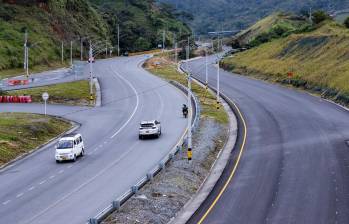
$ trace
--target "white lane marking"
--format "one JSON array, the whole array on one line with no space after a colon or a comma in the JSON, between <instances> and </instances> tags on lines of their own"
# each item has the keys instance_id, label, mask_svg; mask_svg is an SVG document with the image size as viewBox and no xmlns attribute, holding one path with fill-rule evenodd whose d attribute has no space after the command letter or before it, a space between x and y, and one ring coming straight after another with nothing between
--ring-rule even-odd
<instances>
[{"instance_id":1,"label":"white lane marking","mask_svg":"<svg viewBox=\"0 0 349 224\"><path fill-rule=\"evenodd\" d=\"M53 175L48 178L51 179L55 178L55 175Z\"/></svg>"},{"instance_id":2,"label":"white lane marking","mask_svg":"<svg viewBox=\"0 0 349 224\"><path fill-rule=\"evenodd\" d=\"M28 191L31 191L35 189L35 186L33 186L29 188Z\"/></svg>"},{"instance_id":3,"label":"white lane marking","mask_svg":"<svg viewBox=\"0 0 349 224\"><path fill-rule=\"evenodd\" d=\"M69 169L73 167L73 165L69 165L67 168Z\"/></svg>"},{"instance_id":4,"label":"white lane marking","mask_svg":"<svg viewBox=\"0 0 349 224\"><path fill-rule=\"evenodd\" d=\"M61 170L57 173L61 174L65 171L63 170Z\"/></svg>"},{"instance_id":5,"label":"white lane marking","mask_svg":"<svg viewBox=\"0 0 349 224\"><path fill-rule=\"evenodd\" d=\"M1 204L6 205L12 201L10 200L8 200L4 202Z\"/></svg>"},{"instance_id":6,"label":"white lane marking","mask_svg":"<svg viewBox=\"0 0 349 224\"><path fill-rule=\"evenodd\" d=\"M21 193L17 195L16 198L19 198L23 196L24 194L25 193Z\"/></svg>"},{"instance_id":7,"label":"white lane marking","mask_svg":"<svg viewBox=\"0 0 349 224\"><path fill-rule=\"evenodd\" d=\"M160 102L160 109L157 116L157 119L160 120L161 116L163 113L164 108L164 104L161 96L156 90L155 92L159 98Z\"/></svg>"},{"instance_id":8,"label":"white lane marking","mask_svg":"<svg viewBox=\"0 0 349 224\"><path fill-rule=\"evenodd\" d=\"M134 92L136 96L136 105L130 117L129 118L118 131L114 133L111 137L112 138L113 138L122 131L131 120L134 116L139 106L139 98L138 93L134 86L126 79L120 75L117 71L115 71L111 68L115 75L122 79L127 84L129 85Z\"/></svg>"},{"instance_id":9,"label":"white lane marking","mask_svg":"<svg viewBox=\"0 0 349 224\"><path fill-rule=\"evenodd\" d=\"M35 219L39 217L60 203L68 198L72 195L77 192L103 174L122 160L127 156L127 154L131 153L135 147L139 144L139 142L135 142L130 148L129 151L125 151L119 158L109 165L107 166L96 174L96 175L92 177L85 182L69 193L62 197L58 200L40 212L25 222L26 223L32 223Z\"/></svg>"},{"instance_id":10,"label":"white lane marking","mask_svg":"<svg viewBox=\"0 0 349 224\"><path fill-rule=\"evenodd\" d=\"M39 185L43 185L42 184L46 183L46 180L44 180L40 182Z\"/></svg>"}]
</instances>

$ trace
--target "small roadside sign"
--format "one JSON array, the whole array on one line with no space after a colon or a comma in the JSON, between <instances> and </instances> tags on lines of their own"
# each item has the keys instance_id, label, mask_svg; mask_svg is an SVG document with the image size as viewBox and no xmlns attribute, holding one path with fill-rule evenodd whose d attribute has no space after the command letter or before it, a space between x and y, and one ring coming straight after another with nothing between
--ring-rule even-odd
<instances>
[{"instance_id":1,"label":"small roadside sign","mask_svg":"<svg viewBox=\"0 0 349 224\"><path fill-rule=\"evenodd\" d=\"M46 117L47 114L47 101L49 98L49 94L46 92L45 91L42 95L42 99L44 100L44 113Z\"/></svg>"},{"instance_id":2,"label":"small roadside sign","mask_svg":"<svg viewBox=\"0 0 349 224\"><path fill-rule=\"evenodd\" d=\"M293 72L288 72L287 74L289 78L292 78L294 76Z\"/></svg>"},{"instance_id":3,"label":"small roadside sign","mask_svg":"<svg viewBox=\"0 0 349 224\"><path fill-rule=\"evenodd\" d=\"M42 95L43 100L46 101L49 99L49 94L46 92L45 91Z\"/></svg>"}]
</instances>

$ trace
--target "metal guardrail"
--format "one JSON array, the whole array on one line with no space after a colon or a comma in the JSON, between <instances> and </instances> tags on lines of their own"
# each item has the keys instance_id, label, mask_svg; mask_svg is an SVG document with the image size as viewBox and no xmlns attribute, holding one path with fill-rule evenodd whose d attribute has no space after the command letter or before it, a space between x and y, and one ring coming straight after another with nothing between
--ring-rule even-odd
<instances>
[{"instance_id":1,"label":"metal guardrail","mask_svg":"<svg viewBox=\"0 0 349 224\"><path fill-rule=\"evenodd\" d=\"M144 176L134 185L129 188L126 192L111 202L112 203L100 212L94 217L89 219L88 222L90 224L98 224L104 220L108 216L115 211L120 209L123 204L134 195L136 195L141 188L147 183L152 181L155 176L163 170L165 170L166 166L170 160L172 160L177 153L186 145L186 142L188 130L186 130L185 134L166 156L152 169ZM199 102L195 94L191 93L192 99L193 108L193 112L194 116L191 118L193 119L192 126L192 132L194 133L198 130L199 125L201 110ZM170 81L170 83L182 91L186 94L188 93L188 89L181 84L175 81Z\"/></svg>"}]
</instances>

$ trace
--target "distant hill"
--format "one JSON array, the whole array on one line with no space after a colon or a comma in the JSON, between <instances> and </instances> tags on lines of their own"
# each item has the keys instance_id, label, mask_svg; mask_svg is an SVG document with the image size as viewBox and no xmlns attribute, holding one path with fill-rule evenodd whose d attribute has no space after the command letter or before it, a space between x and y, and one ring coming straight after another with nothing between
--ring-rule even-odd
<instances>
[{"instance_id":1,"label":"distant hill","mask_svg":"<svg viewBox=\"0 0 349 224\"><path fill-rule=\"evenodd\" d=\"M124 51L146 50L152 48L156 48L158 44L162 44L163 31L166 31L166 46L173 46L174 33L176 36L177 40L183 38L187 35L191 34L191 31L188 26L179 21L166 7L162 7L155 4L156 0L89 0L101 14L110 28L111 33L114 38L112 40L113 46L117 45L117 25L120 24L120 44Z\"/></svg>"},{"instance_id":2,"label":"distant hill","mask_svg":"<svg viewBox=\"0 0 349 224\"><path fill-rule=\"evenodd\" d=\"M304 17L289 13L284 13L278 12L264 18L256 23L250 27L238 33L235 37L241 45L248 45L255 46L268 41L273 38L284 37L288 35L296 32L300 32L310 27L310 22Z\"/></svg>"},{"instance_id":3,"label":"distant hill","mask_svg":"<svg viewBox=\"0 0 349 224\"><path fill-rule=\"evenodd\" d=\"M210 31L218 30L222 29L227 30L244 29L261 19L277 11L298 12L302 10L307 10L311 7L314 9L322 9L331 12L349 7L349 0L204 0L206 1L198 0L158 0L161 2L170 3L176 8L190 13L194 16L194 20L189 23L197 33L205 34Z\"/></svg>"}]
</instances>

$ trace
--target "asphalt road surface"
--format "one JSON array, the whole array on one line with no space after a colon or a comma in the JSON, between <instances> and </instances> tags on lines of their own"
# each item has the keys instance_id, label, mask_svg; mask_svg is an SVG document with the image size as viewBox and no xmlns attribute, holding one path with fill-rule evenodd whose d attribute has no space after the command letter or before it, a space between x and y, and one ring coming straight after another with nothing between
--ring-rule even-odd
<instances>
[{"instance_id":1,"label":"asphalt road surface","mask_svg":"<svg viewBox=\"0 0 349 224\"><path fill-rule=\"evenodd\" d=\"M139 63L144 60L144 56L114 59L99 61L94 64L94 71L100 82L102 90L102 108L73 107L54 105L48 106L48 113L61 116L78 122L82 125L78 132L82 133L85 143L86 156L73 163L56 164L54 157L54 148L52 147L18 162L6 169L0 171L0 224L16 224L33 223L37 224L58 223L86 223L88 219L97 214L136 182L159 162L172 148L183 134L187 123L181 116L181 105L186 102L185 96L174 87L140 68ZM162 136L158 139L139 141L138 136L139 121L151 119L159 119L162 123ZM8 111L31 112L43 113L43 105L29 104L22 105L8 104L1 104L0 112Z\"/></svg>"},{"instance_id":2,"label":"asphalt road surface","mask_svg":"<svg viewBox=\"0 0 349 224\"><path fill-rule=\"evenodd\" d=\"M320 224L349 223L349 149L345 142L349 137L349 113L345 109L321 99L302 92L232 74L221 70L221 91L235 102L240 109L247 127L247 135L244 148L242 124L240 128L239 144L235 150L227 167L218 183L209 197L188 223L227 224L289 223L300 224ZM189 70L198 78L204 81L205 77L205 59L200 59L188 63ZM209 69L209 82L211 86L216 87L216 79L217 69L214 65L210 64ZM231 181L227 182L228 178L231 174L239 153L243 149L241 159ZM213 56L208 59L211 63L217 59ZM227 187L222 192L223 186L227 183ZM216 198L221 191L221 197Z\"/></svg>"}]
</instances>

